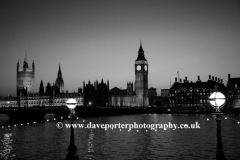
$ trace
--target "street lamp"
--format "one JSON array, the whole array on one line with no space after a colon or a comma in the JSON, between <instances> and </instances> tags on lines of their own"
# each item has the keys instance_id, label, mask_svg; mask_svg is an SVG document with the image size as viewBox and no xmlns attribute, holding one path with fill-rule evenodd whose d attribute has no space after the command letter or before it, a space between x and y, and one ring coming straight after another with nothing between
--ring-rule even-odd
<instances>
[{"instance_id":1,"label":"street lamp","mask_svg":"<svg viewBox=\"0 0 240 160\"><path fill-rule=\"evenodd\" d=\"M72 120L71 125L71 129L70 144L68 148L68 153L66 157L66 160L79 160L79 158L77 154L76 155L77 149L77 147L75 145L74 135L73 122L74 118L75 110L74 110L77 105L77 101L75 99L71 98L66 101L66 106L69 108L70 112L69 117L68 115L69 119L71 119Z\"/></svg>"},{"instance_id":2,"label":"street lamp","mask_svg":"<svg viewBox=\"0 0 240 160\"><path fill-rule=\"evenodd\" d=\"M220 92L216 92L218 91L214 92L210 95L209 100L209 101L212 107L213 106L216 110L215 117L217 125L217 148L216 159L219 160L225 160L225 156L224 155L222 142L221 131L221 126L220 121L221 123L221 117L220 117L222 113L221 114L220 107L221 109L224 105L226 101L226 99L224 95Z\"/></svg>"},{"instance_id":3,"label":"street lamp","mask_svg":"<svg viewBox=\"0 0 240 160\"><path fill-rule=\"evenodd\" d=\"M66 106L69 108L70 112L69 118L72 119L73 119L73 115L75 114L75 107L77 106L77 102L76 99L71 98L66 101Z\"/></svg>"},{"instance_id":4,"label":"street lamp","mask_svg":"<svg viewBox=\"0 0 240 160\"><path fill-rule=\"evenodd\" d=\"M220 112L220 107L221 109L224 105L226 101L226 99L224 95L220 92L214 92L210 95L209 100L209 101L212 107L213 106L216 110L216 112Z\"/></svg>"}]
</instances>

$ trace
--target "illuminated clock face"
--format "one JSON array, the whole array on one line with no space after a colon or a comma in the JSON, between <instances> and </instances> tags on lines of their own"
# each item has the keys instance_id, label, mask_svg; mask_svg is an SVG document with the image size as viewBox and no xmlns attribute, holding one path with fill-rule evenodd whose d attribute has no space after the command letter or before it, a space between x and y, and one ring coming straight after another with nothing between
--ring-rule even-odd
<instances>
[{"instance_id":1,"label":"illuminated clock face","mask_svg":"<svg viewBox=\"0 0 240 160\"><path fill-rule=\"evenodd\" d=\"M137 67L138 72L139 71L141 70L141 66L139 64Z\"/></svg>"},{"instance_id":2,"label":"illuminated clock face","mask_svg":"<svg viewBox=\"0 0 240 160\"><path fill-rule=\"evenodd\" d=\"M145 71L147 71L147 65L144 66Z\"/></svg>"}]
</instances>

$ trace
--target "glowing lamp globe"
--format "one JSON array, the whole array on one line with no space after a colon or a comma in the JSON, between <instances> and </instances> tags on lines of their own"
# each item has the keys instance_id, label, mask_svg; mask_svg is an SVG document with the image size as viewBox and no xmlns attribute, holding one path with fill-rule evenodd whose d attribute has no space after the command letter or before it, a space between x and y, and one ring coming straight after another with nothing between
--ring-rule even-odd
<instances>
[{"instance_id":1,"label":"glowing lamp globe","mask_svg":"<svg viewBox=\"0 0 240 160\"><path fill-rule=\"evenodd\" d=\"M71 98L66 101L66 105L69 109L74 110L77 105L77 101L75 99Z\"/></svg>"},{"instance_id":2,"label":"glowing lamp globe","mask_svg":"<svg viewBox=\"0 0 240 160\"><path fill-rule=\"evenodd\" d=\"M217 107L218 108L223 106L226 101L226 97L220 92L214 92L210 95L209 100L210 104L214 107Z\"/></svg>"}]
</instances>

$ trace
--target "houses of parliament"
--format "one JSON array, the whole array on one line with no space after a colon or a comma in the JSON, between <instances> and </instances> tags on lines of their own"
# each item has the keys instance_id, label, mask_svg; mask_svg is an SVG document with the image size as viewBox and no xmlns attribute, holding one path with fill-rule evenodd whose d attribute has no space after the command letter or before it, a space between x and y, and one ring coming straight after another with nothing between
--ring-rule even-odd
<instances>
[{"instance_id":1,"label":"houses of parliament","mask_svg":"<svg viewBox=\"0 0 240 160\"><path fill-rule=\"evenodd\" d=\"M45 87L42 79L38 88L35 82L35 64L33 61L31 67L28 64L27 58L26 54L22 68L18 60L16 71L16 87L17 97L7 96L9 97L0 97L0 107L22 107L45 106L64 106L68 98L75 98L77 101L79 106L94 106L105 107L109 106L114 107L147 107L150 105L156 105L157 95L156 88L148 88L148 74L149 68L147 58L146 60L144 52L141 42L137 57L134 63L135 82L131 81L126 82L126 89L121 89L117 87L109 88L109 81L105 82L103 80L99 81L97 79L94 83L84 81L82 88L79 87L76 92L69 93L64 87L64 81L60 64L59 64L55 82L51 84L49 82ZM174 84L168 89L163 89L164 96L168 102L168 106L173 107L185 107L196 108L209 107L208 99L210 95L214 90L216 84L223 94L225 94L227 99L227 107L232 108L240 108L240 78L232 78L228 73L228 78L227 85L225 86L222 79L209 75L209 79L205 82L200 81L200 75L196 82L189 81L186 76L184 80L175 78ZM39 92L34 92L37 88Z\"/></svg>"},{"instance_id":2,"label":"houses of parliament","mask_svg":"<svg viewBox=\"0 0 240 160\"><path fill-rule=\"evenodd\" d=\"M20 67L19 61L17 62L16 83L16 87L17 97L9 97L1 98L0 103L0 107L22 107L45 106L64 106L67 99L71 98L75 98L77 101L79 106L83 105L86 106L97 106L102 107L109 106L122 107L120 106L131 107L137 106L140 107L146 107L149 105L148 92L148 63L145 57L143 48L141 42L137 57L134 64L135 78L135 83L131 82L127 82L127 86L126 89L120 89L116 87L109 89L109 81L105 82L104 83L103 78L100 82L96 81L92 83L89 80L87 83L83 82L83 88L78 88L77 92L68 93L68 91L64 89L64 82L61 70L60 63L58 70L57 77L54 84L47 83L45 88L42 79L39 86L38 92L34 92L36 86L35 81L35 65L33 60L31 68L29 66L27 60L27 55L26 55L23 63L23 67Z\"/></svg>"}]
</instances>

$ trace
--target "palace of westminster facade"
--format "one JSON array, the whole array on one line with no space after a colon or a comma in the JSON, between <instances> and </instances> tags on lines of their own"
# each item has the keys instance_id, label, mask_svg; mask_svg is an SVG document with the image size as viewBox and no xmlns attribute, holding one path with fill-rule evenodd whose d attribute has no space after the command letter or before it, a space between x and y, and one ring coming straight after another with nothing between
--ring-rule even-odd
<instances>
[{"instance_id":1,"label":"palace of westminster facade","mask_svg":"<svg viewBox=\"0 0 240 160\"><path fill-rule=\"evenodd\" d=\"M146 107L149 105L148 96L148 63L144 55L142 44L140 46L137 59L135 61L135 92L133 86L133 82L127 83L127 89L123 90L116 87L109 91L109 80L107 83L95 81L93 85L90 81L87 83L83 82L83 87L78 89L78 91L73 93L68 93L68 91L64 91L64 81L62 75L60 64L55 83L51 84L49 82L45 88L42 80L40 84L39 92L34 92L35 86L34 82L35 80L35 65L33 61L31 69L28 65L26 55L23 63L23 67L20 67L19 61L17 64L17 78L16 83L17 93L17 97L11 97L11 96L0 98L0 107L22 107L45 106L64 106L67 99L71 98L75 98L80 106L82 105L89 106L119 106L131 107L135 106L142 107Z\"/></svg>"},{"instance_id":2,"label":"palace of westminster facade","mask_svg":"<svg viewBox=\"0 0 240 160\"><path fill-rule=\"evenodd\" d=\"M64 81L62 75L60 64L55 83L51 84L49 82L45 88L43 82L41 81L38 92L34 92L35 86L34 82L35 74L35 65L33 61L31 69L28 65L26 55L23 63L23 67L20 68L19 61L17 64L16 86L17 90L17 97L7 96L9 97L0 97L0 107L22 107L45 106L65 106L65 102L70 98L75 98L80 106L82 105L87 106L95 106L104 107L108 106L121 107L147 107L152 104L156 97L156 88L154 94L151 93L154 88L148 89L148 69L149 71L148 63L145 57L143 48L141 43L140 45L137 58L134 65L135 75L135 83L131 82L127 82L127 86L126 89L122 89L115 87L109 90L109 80L105 83L102 78L101 82L95 81L94 83L88 82L87 83L83 82L83 88L78 88L77 92L70 93L64 90ZM240 108L240 78L231 78L229 73L228 78L227 86L224 85L222 79L217 78L209 75L208 81L204 82L201 81L199 76L197 82L189 82L186 77L182 82L176 79L174 83L169 89L164 90L168 91L169 106L178 107L194 107L209 106L208 98L217 84L222 92L227 96L227 107L231 108Z\"/></svg>"}]
</instances>

